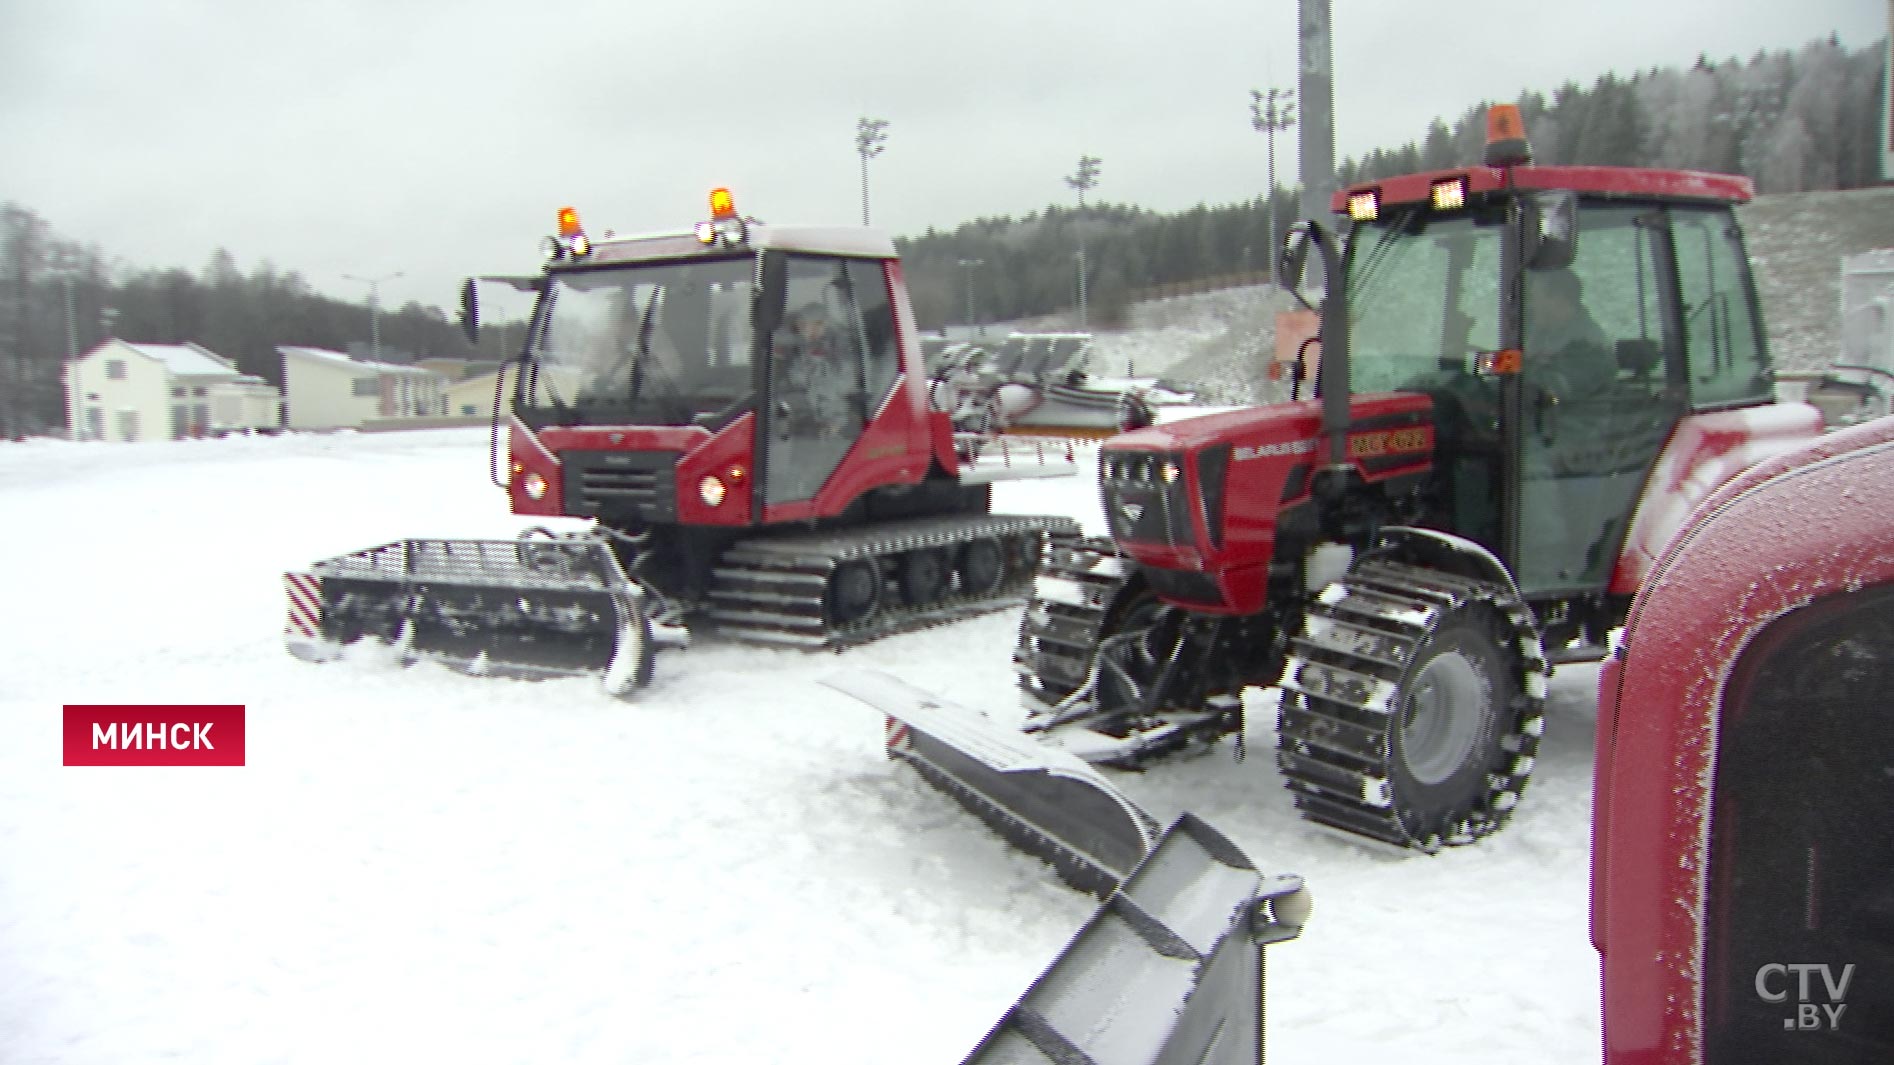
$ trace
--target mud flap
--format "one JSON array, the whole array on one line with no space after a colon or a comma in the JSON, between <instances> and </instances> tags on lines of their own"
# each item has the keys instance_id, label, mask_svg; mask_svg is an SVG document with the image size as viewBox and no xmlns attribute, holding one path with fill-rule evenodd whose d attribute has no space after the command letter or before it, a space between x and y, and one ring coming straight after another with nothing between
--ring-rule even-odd
<instances>
[{"instance_id":1,"label":"mud flap","mask_svg":"<svg viewBox=\"0 0 1894 1065\"><path fill-rule=\"evenodd\" d=\"M1071 885L1103 897L1112 892L1149 854L1156 841L1156 823L1120 792L1098 771L1078 757L1044 746L969 709L929 694L887 674L861 671L834 675L821 682L880 710L888 718L886 740L889 755L909 762L933 785L947 792L1015 846L1048 862Z\"/></svg>"},{"instance_id":2,"label":"mud flap","mask_svg":"<svg viewBox=\"0 0 1894 1065\"><path fill-rule=\"evenodd\" d=\"M1299 876L1264 877L1240 850L1203 821L1187 813L1167 830L1153 852L1105 901L1057 958L966 1059L963 1065L1090 1062L1255 1064L1264 1060L1264 947L1298 937L1310 913L1310 899Z\"/></svg>"}]
</instances>

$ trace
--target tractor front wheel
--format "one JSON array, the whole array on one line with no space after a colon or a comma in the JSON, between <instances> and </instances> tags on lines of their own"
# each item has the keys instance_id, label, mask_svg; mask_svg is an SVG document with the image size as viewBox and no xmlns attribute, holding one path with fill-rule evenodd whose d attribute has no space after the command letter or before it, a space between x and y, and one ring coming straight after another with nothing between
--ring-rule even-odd
<instances>
[{"instance_id":1,"label":"tractor front wheel","mask_svg":"<svg viewBox=\"0 0 1894 1065\"><path fill-rule=\"evenodd\" d=\"M1450 826L1465 819L1488 798L1489 776L1499 770L1508 756L1501 746L1506 716L1520 689L1503 651L1497 619L1483 607L1464 608L1445 620L1417 650L1391 708L1389 775L1396 811L1409 833L1418 838L1450 835Z\"/></svg>"}]
</instances>

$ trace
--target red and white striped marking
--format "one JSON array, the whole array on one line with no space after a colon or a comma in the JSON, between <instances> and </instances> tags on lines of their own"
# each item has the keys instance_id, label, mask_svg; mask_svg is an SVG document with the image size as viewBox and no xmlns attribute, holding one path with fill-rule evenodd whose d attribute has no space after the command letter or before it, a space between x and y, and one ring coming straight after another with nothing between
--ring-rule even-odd
<instances>
[{"instance_id":1,"label":"red and white striped marking","mask_svg":"<svg viewBox=\"0 0 1894 1065\"><path fill-rule=\"evenodd\" d=\"M909 727L904 723L891 716L885 716L885 747L890 754L910 750L912 745Z\"/></svg>"},{"instance_id":2,"label":"red and white striped marking","mask_svg":"<svg viewBox=\"0 0 1894 1065\"><path fill-rule=\"evenodd\" d=\"M316 641L321 638L321 603L319 578L303 573L288 573L284 576L288 610L287 615L286 633Z\"/></svg>"}]
</instances>

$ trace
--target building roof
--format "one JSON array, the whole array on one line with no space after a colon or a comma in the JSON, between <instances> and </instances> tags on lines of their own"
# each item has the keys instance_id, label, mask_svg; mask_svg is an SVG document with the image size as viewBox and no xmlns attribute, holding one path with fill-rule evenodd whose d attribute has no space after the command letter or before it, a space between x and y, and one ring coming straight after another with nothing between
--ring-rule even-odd
<instances>
[{"instance_id":1,"label":"building roof","mask_svg":"<svg viewBox=\"0 0 1894 1065\"><path fill-rule=\"evenodd\" d=\"M190 343L179 345L136 343L113 338L115 343L161 363L172 376L236 378L240 373L231 363L202 346Z\"/></svg>"},{"instance_id":2,"label":"building roof","mask_svg":"<svg viewBox=\"0 0 1894 1065\"><path fill-rule=\"evenodd\" d=\"M332 350L308 347L279 345L276 350L285 357L293 356L357 373L363 376L385 374L444 376L436 371L422 367L353 359L343 353Z\"/></svg>"}]
</instances>

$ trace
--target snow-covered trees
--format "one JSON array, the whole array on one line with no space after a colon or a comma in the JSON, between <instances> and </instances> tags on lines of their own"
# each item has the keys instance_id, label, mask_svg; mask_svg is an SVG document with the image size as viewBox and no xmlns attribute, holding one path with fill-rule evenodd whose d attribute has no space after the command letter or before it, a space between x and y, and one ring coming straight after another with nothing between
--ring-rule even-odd
<instances>
[{"instance_id":1,"label":"snow-covered trees","mask_svg":"<svg viewBox=\"0 0 1894 1065\"><path fill-rule=\"evenodd\" d=\"M1858 188L1880 181L1878 154L1884 49L1879 42L1851 54L1832 37L1793 51L1758 53L1746 62L1733 59L1718 63L1701 56L1691 69L1661 68L1624 78L1611 72L1600 76L1588 90L1570 82L1554 90L1549 103L1541 93L1527 91L1518 98L1537 162L1667 167L1745 174L1765 193ZM1472 158L1480 141L1487 101L1465 112L1451 127L1436 119L1421 140L1396 149L1381 149L1340 166L1342 181L1374 179L1417 167L1451 166Z\"/></svg>"}]
</instances>

